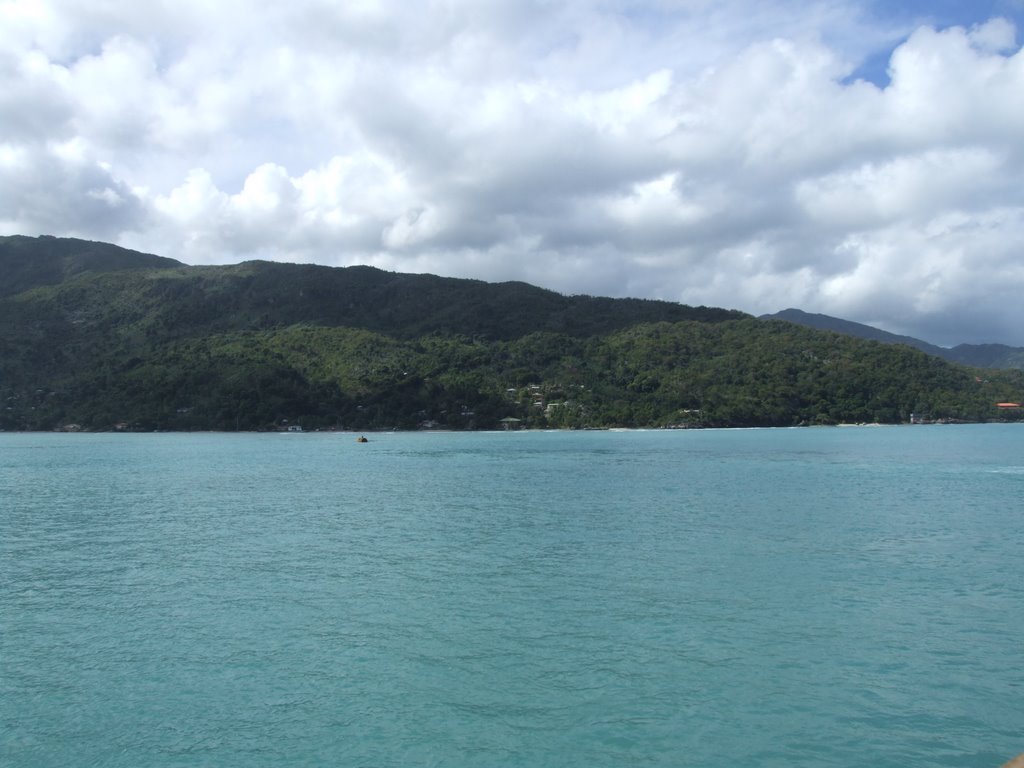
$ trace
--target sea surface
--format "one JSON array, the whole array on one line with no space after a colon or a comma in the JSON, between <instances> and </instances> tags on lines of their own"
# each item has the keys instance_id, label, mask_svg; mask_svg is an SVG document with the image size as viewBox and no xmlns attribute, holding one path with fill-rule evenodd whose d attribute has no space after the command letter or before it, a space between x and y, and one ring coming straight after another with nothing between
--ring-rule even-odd
<instances>
[{"instance_id":1,"label":"sea surface","mask_svg":"<svg viewBox=\"0 0 1024 768\"><path fill-rule=\"evenodd\" d=\"M972 425L699 431L460 433L370 433L364 445L351 434L0 434L0 764L8 768L48 767L291 766L779 766L964 766L994 768L1024 749L1024 425Z\"/></svg>"}]
</instances>

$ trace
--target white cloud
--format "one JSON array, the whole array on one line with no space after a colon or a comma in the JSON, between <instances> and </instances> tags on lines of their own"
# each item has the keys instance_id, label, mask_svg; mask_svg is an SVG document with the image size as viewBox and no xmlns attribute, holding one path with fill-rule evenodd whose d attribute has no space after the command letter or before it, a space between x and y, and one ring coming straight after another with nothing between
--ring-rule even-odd
<instances>
[{"instance_id":1,"label":"white cloud","mask_svg":"<svg viewBox=\"0 0 1024 768\"><path fill-rule=\"evenodd\" d=\"M1011 337L1021 317L1006 308L1017 300L1024 277L1024 267L1019 260L1019 244L1024 236L1024 209L994 209L981 214L949 213L936 217L919 228L896 226L847 237L839 248L853 255L852 269L829 280L822 287L823 297L844 312L880 322L882 318L897 331L922 336L921 329L932 328L939 342L953 343L963 335L974 335L985 331Z\"/></svg>"},{"instance_id":2,"label":"white cloud","mask_svg":"<svg viewBox=\"0 0 1024 768\"><path fill-rule=\"evenodd\" d=\"M839 171L821 177L799 181L796 186L796 198L810 219L843 230L852 228L858 230L899 222L911 224L938 211L955 208L962 203L973 208L984 207L998 201L999 181L1005 159L988 148L957 148L946 150L930 150L918 155L903 155L892 157L881 163L868 162L855 169Z\"/></svg>"},{"instance_id":3,"label":"white cloud","mask_svg":"<svg viewBox=\"0 0 1024 768\"><path fill-rule=\"evenodd\" d=\"M1024 345L1019 244L1024 207L1024 62L1011 21L982 19L970 28L906 28L896 19L878 19L854 0L801 4L732 0L673 3L430 0L415 15L395 0L340 4L311 0L256 8L246 3L0 0L0 229L98 237L201 264L259 257L336 264L371 263L393 269L492 279L521 279L571 293L649 296L763 312L794 305L912 332L935 341L1001 340ZM848 79L864 58L897 41L889 62L890 85Z\"/></svg>"}]
</instances>

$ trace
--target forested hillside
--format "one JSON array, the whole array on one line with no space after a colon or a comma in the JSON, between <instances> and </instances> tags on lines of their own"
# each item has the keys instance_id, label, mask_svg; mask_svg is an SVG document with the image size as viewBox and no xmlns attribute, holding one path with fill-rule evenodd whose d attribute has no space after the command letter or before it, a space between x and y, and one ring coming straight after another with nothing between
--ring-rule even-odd
<instances>
[{"instance_id":1,"label":"forested hillside","mask_svg":"<svg viewBox=\"0 0 1024 768\"><path fill-rule=\"evenodd\" d=\"M874 340L892 344L905 344L952 362L979 367L1024 369L1024 349L1001 344L960 344L950 348L940 347L913 337L894 334L866 325L821 314L813 314L790 308L771 315L763 315L760 319L771 319L784 320L820 330L827 330L864 339Z\"/></svg>"},{"instance_id":2,"label":"forested hillside","mask_svg":"<svg viewBox=\"0 0 1024 768\"><path fill-rule=\"evenodd\" d=\"M718 309L644 300L568 297L521 283L490 284L478 281L389 273L367 267L340 268L260 262L214 267L189 267L168 259L78 240L0 237L0 429L252 430L285 428L497 428L503 423L532 427L685 426L779 426L849 422L905 422L911 417L970 421L1021 417L1018 409L997 409L994 403L1024 398L1022 372L969 370L906 347L881 344Z\"/></svg>"}]
</instances>

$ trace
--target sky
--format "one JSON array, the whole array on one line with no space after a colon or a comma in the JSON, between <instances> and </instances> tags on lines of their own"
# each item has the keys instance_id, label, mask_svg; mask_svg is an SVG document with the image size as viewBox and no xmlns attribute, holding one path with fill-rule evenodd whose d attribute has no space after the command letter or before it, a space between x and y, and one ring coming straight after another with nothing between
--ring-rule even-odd
<instances>
[{"instance_id":1,"label":"sky","mask_svg":"<svg viewBox=\"0 0 1024 768\"><path fill-rule=\"evenodd\" d=\"M286 3L231 0L0 0L0 234L48 234L106 241L195 264L228 264L256 258L529 283L567 294L644 297L768 314L790 307L833 315L944 345L991 342L1024 345L1024 0L346 0L290 0Z\"/></svg>"}]
</instances>

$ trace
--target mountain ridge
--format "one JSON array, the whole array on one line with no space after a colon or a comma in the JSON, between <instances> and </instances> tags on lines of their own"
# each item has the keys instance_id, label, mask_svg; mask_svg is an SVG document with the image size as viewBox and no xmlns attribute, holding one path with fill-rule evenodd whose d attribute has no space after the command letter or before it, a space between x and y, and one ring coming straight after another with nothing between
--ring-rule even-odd
<instances>
[{"instance_id":1,"label":"mountain ridge","mask_svg":"<svg viewBox=\"0 0 1024 768\"><path fill-rule=\"evenodd\" d=\"M34 238L22 235L0 236L0 273L4 276L0 283L0 296L12 295L36 287L59 284L72 277L92 272L180 267L186 266L173 259L131 250L103 242L43 235Z\"/></svg>"},{"instance_id":2,"label":"mountain ridge","mask_svg":"<svg viewBox=\"0 0 1024 768\"><path fill-rule=\"evenodd\" d=\"M950 348L938 346L913 337L895 334L867 325L819 313L810 313L794 308L789 308L773 314L760 315L758 319L771 320L782 320L817 329L835 332L859 338L891 344L904 344L951 362L983 368L1024 369L1024 348L995 343L981 344L960 344Z\"/></svg>"},{"instance_id":3,"label":"mountain ridge","mask_svg":"<svg viewBox=\"0 0 1024 768\"><path fill-rule=\"evenodd\" d=\"M430 428L493 429L510 424L541 428L783 426L848 422L979 421L1022 417L994 404L1024 398L1024 373L967 369L902 345L882 344L722 309L647 300L563 295L521 282L500 283L386 272L369 266L331 267L260 261L221 266L187 266L172 259L71 239L0 238L0 259L24 261L0 275L0 429L241 430Z\"/></svg>"},{"instance_id":4,"label":"mountain ridge","mask_svg":"<svg viewBox=\"0 0 1024 768\"><path fill-rule=\"evenodd\" d=\"M139 302L169 300L188 303L200 318L210 316L209 301L229 301L216 308L228 329L232 311L238 315L236 327L247 327L262 320L269 326L307 322L331 326L348 325L409 337L435 332L511 338L538 330L555 331L578 335L610 330L638 322L696 320L713 322L747 316L737 311L644 299L614 299L581 295L567 296L519 281L492 283L472 279L389 272L370 266L335 267L256 260L221 266L190 266L174 260L87 241L43 237L29 267L14 260L28 253L30 237L0 238L0 267L9 267L0 281L0 296L9 296L31 288L53 287L79 279L100 278L114 272L129 271L135 274ZM8 246L15 239L17 248Z\"/></svg>"}]
</instances>

